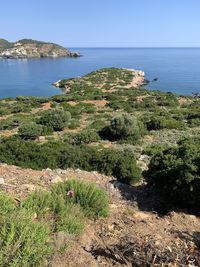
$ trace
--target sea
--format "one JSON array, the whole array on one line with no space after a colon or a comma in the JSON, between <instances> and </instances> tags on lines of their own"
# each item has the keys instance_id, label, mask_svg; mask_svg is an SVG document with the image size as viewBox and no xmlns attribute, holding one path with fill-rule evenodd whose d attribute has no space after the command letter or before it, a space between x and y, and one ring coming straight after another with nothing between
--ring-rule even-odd
<instances>
[{"instance_id":1,"label":"sea","mask_svg":"<svg viewBox=\"0 0 200 267\"><path fill-rule=\"evenodd\" d=\"M118 67L136 69L144 71L148 80L152 82L148 83L147 89L154 89L166 92L173 92L179 95L190 95L193 93L200 93L200 48L69 48L73 51L79 51L83 57L75 58L53 58L31 59L0 59L0 98L14 97L19 96L50 96L63 93L59 89L52 86L52 83L60 79L79 77L90 72L101 68L110 67Z\"/></svg>"}]
</instances>

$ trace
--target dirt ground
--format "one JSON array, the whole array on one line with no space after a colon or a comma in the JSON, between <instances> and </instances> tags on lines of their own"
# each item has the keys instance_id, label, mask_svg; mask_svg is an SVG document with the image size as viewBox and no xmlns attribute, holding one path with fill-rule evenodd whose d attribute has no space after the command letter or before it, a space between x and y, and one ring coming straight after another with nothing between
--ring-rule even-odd
<instances>
[{"instance_id":1,"label":"dirt ground","mask_svg":"<svg viewBox=\"0 0 200 267\"><path fill-rule=\"evenodd\" d=\"M106 218L100 219L96 221L89 221L84 234L80 237L70 236L60 232L55 237L55 242L59 244L65 242L68 248L64 251L55 253L48 266L55 267L68 267L123 266L200 266L200 254L199 250L200 240L200 218L194 215L189 214L185 211L174 211L164 215L159 214L156 210L159 203L146 188L144 183L134 187L122 184L117 181L112 177L108 177L96 172L89 172L78 170L50 170L50 169L38 171L0 164L0 188L15 197L22 199L37 188L45 188L48 190L52 184L72 178L80 179L93 182L102 187L107 191L110 197L110 215Z\"/></svg>"}]
</instances>

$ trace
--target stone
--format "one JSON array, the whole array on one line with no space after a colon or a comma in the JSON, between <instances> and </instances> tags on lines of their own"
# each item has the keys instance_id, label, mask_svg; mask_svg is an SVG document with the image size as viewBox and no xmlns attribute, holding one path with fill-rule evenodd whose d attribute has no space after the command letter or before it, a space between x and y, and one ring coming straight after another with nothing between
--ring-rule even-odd
<instances>
[{"instance_id":1,"label":"stone","mask_svg":"<svg viewBox=\"0 0 200 267\"><path fill-rule=\"evenodd\" d=\"M46 140L45 136L38 136L37 139L39 141L45 141Z\"/></svg>"},{"instance_id":2,"label":"stone","mask_svg":"<svg viewBox=\"0 0 200 267\"><path fill-rule=\"evenodd\" d=\"M67 172L67 170L60 169L56 169L55 172L59 175L66 174Z\"/></svg>"},{"instance_id":3,"label":"stone","mask_svg":"<svg viewBox=\"0 0 200 267\"><path fill-rule=\"evenodd\" d=\"M63 182L63 179L59 176L58 175L53 177L52 176L51 183L55 184L61 182Z\"/></svg>"},{"instance_id":4,"label":"stone","mask_svg":"<svg viewBox=\"0 0 200 267\"><path fill-rule=\"evenodd\" d=\"M0 184L5 184L4 178L0 177Z\"/></svg>"},{"instance_id":5,"label":"stone","mask_svg":"<svg viewBox=\"0 0 200 267\"><path fill-rule=\"evenodd\" d=\"M146 222L150 217L147 213L141 212L137 212L134 214L134 218L139 220L143 222Z\"/></svg>"},{"instance_id":6,"label":"stone","mask_svg":"<svg viewBox=\"0 0 200 267\"><path fill-rule=\"evenodd\" d=\"M33 191L36 189L36 186L32 184L23 184L21 187L24 189L32 192Z\"/></svg>"},{"instance_id":7,"label":"stone","mask_svg":"<svg viewBox=\"0 0 200 267\"><path fill-rule=\"evenodd\" d=\"M107 183L106 189L109 194L113 194L111 193L115 192L116 189L115 188L113 184L109 183L108 185Z\"/></svg>"}]
</instances>

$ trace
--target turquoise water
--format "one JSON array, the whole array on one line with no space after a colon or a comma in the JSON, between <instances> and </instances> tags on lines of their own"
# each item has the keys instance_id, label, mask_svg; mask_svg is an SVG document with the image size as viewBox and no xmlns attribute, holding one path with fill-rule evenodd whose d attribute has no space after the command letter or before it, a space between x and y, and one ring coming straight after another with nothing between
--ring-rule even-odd
<instances>
[{"instance_id":1,"label":"turquoise water","mask_svg":"<svg viewBox=\"0 0 200 267\"><path fill-rule=\"evenodd\" d=\"M80 51L83 57L77 58L40 59L0 59L0 98L13 97L21 95L26 96L48 96L61 93L60 91L52 86L51 83L60 79L75 77L83 75L91 71L104 67L115 67L132 68L144 70L146 74L146 78L150 80L158 77L158 81L150 83L148 88L157 89L164 91L170 91L179 94L189 95L193 92L200 92L200 48L77 48L72 50Z\"/></svg>"}]
</instances>

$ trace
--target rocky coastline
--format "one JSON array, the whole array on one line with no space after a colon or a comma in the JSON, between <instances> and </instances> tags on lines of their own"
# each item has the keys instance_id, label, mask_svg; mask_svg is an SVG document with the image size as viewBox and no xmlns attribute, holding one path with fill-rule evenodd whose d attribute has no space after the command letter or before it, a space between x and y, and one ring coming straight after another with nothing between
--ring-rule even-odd
<instances>
[{"instance_id":1,"label":"rocky coastline","mask_svg":"<svg viewBox=\"0 0 200 267\"><path fill-rule=\"evenodd\" d=\"M57 44L45 42L38 41L30 39L25 39L17 41L18 42L11 43L6 40L2 39L0 39L0 58L8 59L33 58L45 58L50 57L54 58L61 57L79 57L81 56L79 52L73 52Z\"/></svg>"}]
</instances>

